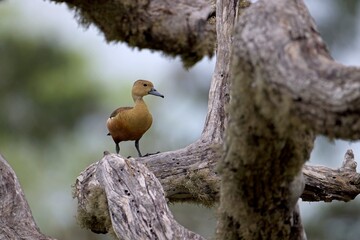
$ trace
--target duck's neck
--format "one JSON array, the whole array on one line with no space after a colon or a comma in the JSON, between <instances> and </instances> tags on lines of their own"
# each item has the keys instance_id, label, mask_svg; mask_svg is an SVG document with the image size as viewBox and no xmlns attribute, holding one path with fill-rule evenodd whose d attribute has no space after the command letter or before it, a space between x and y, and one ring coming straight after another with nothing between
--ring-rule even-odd
<instances>
[{"instance_id":1,"label":"duck's neck","mask_svg":"<svg viewBox=\"0 0 360 240\"><path fill-rule=\"evenodd\" d=\"M138 109L142 109L146 110L145 109L147 110L147 106L142 97L133 97L135 104L134 108Z\"/></svg>"}]
</instances>

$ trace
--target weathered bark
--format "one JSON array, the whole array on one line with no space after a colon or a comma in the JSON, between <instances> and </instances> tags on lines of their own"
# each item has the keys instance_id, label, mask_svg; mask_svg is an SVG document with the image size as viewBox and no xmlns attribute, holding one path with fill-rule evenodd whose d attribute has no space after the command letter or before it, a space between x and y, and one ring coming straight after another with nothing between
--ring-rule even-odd
<instances>
[{"instance_id":1,"label":"weathered bark","mask_svg":"<svg viewBox=\"0 0 360 240\"><path fill-rule=\"evenodd\" d=\"M130 0L117 0L113 1L107 0L98 1L76 0L50 0L56 2L65 2L71 8L75 9L80 22L84 24L93 24L98 27L105 36L107 41L120 42L126 42L129 46L141 49L146 48L156 50L160 50L164 53L171 56L179 56L182 58L184 65L188 67L193 65L205 56L211 57L214 51L216 34L214 22L214 7L211 0L187 0L177 1L155 0L136 1Z\"/></svg>"},{"instance_id":2,"label":"weathered bark","mask_svg":"<svg viewBox=\"0 0 360 240\"><path fill-rule=\"evenodd\" d=\"M260 110L264 116L275 118L274 114L281 125L284 119L291 122L295 121L304 123L317 134L322 134L331 138L360 139L360 69L356 67L347 67L334 61L331 57L326 46L316 28L315 24L302 0L294 0L288 1L282 0L280 1L260 1L251 7L237 28L236 41L237 56L247 58L238 62L239 65L245 63L254 68L246 70L254 72L251 77L254 77L253 86L263 89L263 93L254 96L257 105L261 106ZM279 108L283 111L272 111Z\"/></svg>"},{"instance_id":3,"label":"weathered bark","mask_svg":"<svg viewBox=\"0 0 360 240\"><path fill-rule=\"evenodd\" d=\"M117 156L106 153L103 159L97 163L95 167L96 171L91 174L86 176L83 174L77 178L74 195L78 198L78 219L81 224L95 232L100 233L110 232L119 239L203 239L202 237L186 229L175 221L167 205L165 195L159 182L155 176L143 165L132 159L124 159Z\"/></svg>"},{"instance_id":4,"label":"weathered bark","mask_svg":"<svg viewBox=\"0 0 360 240\"><path fill-rule=\"evenodd\" d=\"M6 161L0 153L0 240L15 240L19 239L36 240L49 240L53 239L42 234L36 224L34 220L30 209L15 173Z\"/></svg>"},{"instance_id":5,"label":"weathered bark","mask_svg":"<svg viewBox=\"0 0 360 240\"><path fill-rule=\"evenodd\" d=\"M220 219L217 234L220 239L301 239L305 237L298 231L291 231L294 227L294 217L297 201L302 192L303 180L301 172L302 166L309 157L314 139L314 135L311 130L300 124L295 124L289 120L287 108L287 97L279 94L276 89L269 89L266 85L266 81L271 81L272 77L271 72L258 73L258 69L262 69L267 62L259 62L255 65L251 62L254 47L258 49L257 41L264 39L263 46L265 43L267 34L272 31L270 23L261 17L262 11L271 15L270 11L275 11L269 7L277 1L268 1L252 5L243 13L237 26L234 38L232 71L228 128L226 132L225 151L225 157L220 164L221 182L220 205ZM277 45L269 46L274 51L256 52L264 56L273 55ZM258 35L258 30L264 30L264 35ZM276 98L276 104L273 104L271 97ZM297 223L297 228L302 225ZM249 30L248 25L253 26ZM270 33L269 37L274 37Z\"/></svg>"},{"instance_id":6,"label":"weathered bark","mask_svg":"<svg viewBox=\"0 0 360 240\"><path fill-rule=\"evenodd\" d=\"M330 202L334 200L347 201L353 200L359 193L360 183L360 174L357 173L356 170L357 163L355 162L354 155L352 150L348 150L345 155L343 163L341 168L335 170L322 166L305 166L303 172L305 179L306 183L304 191L301 197L302 197L303 201L321 201Z\"/></svg>"},{"instance_id":7,"label":"weathered bark","mask_svg":"<svg viewBox=\"0 0 360 240\"><path fill-rule=\"evenodd\" d=\"M167 198L172 202L180 201L197 202L209 206L216 204L219 200L220 182L220 177L217 173L217 167L218 161L221 157L221 152L214 148L207 148L201 146L197 149L190 150L193 158L178 151L170 152L166 152L144 158L136 158L137 161L144 163L149 170L154 173L161 183ZM301 196L303 201L320 201L329 202L334 200L343 201L349 201L355 199L356 196L360 194L360 174L356 172L356 167L350 168L345 168L344 164L339 169L333 169L322 166L316 166L304 165L303 171L305 182L305 189ZM356 166L354 155L349 153L353 152L349 149L344 157L349 160L348 165ZM183 151L187 151L186 147Z\"/></svg>"},{"instance_id":8,"label":"weathered bark","mask_svg":"<svg viewBox=\"0 0 360 240\"><path fill-rule=\"evenodd\" d=\"M346 68L336 68L323 43L306 8L301 0L274 0L272 1L259 1L248 8L241 17L234 34L233 66L233 76L231 84L230 105L225 158L221 163L221 196L220 201L221 219L218 234L221 239L305 239L304 235L292 231L294 213L297 200L301 196L303 182L300 171L311 152L315 133L323 133L331 136L357 138L358 106L359 96L355 82L358 77L353 75L355 80L348 86L342 81L334 81L335 68L341 79ZM337 106L338 96L345 97L347 102L341 101L342 107ZM353 111L354 115L349 114L347 103ZM343 121L350 124L342 125Z\"/></svg>"}]
</instances>

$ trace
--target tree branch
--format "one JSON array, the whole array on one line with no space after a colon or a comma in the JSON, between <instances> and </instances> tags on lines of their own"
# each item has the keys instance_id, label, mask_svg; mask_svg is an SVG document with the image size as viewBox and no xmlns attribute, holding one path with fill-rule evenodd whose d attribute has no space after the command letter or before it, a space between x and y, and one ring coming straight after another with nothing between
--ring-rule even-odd
<instances>
[{"instance_id":1,"label":"tree branch","mask_svg":"<svg viewBox=\"0 0 360 240\"><path fill-rule=\"evenodd\" d=\"M214 7L210 0L187 0L177 1L155 0L144 1L122 0L117 0L113 1L107 0L98 1L76 0L50 0L56 2L65 2L71 8L76 10L78 17L82 23L86 25L93 24L99 28L104 34L107 41L122 42L126 42L132 47L136 47L140 49L146 48L154 50L160 50L164 53L171 56L180 56L185 66L190 67L200 60L205 56L211 57L214 51L215 43Z\"/></svg>"},{"instance_id":2,"label":"tree branch","mask_svg":"<svg viewBox=\"0 0 360 240\"><path fill-rule=\"evenodd\" d=\"M206 206L211 206L218 202L219 196L220 179L216 172L216 167L218 160L222 157L222 153L217 145L212 145L206 142L202 143L198 141L198 142L178 151L161 153L143 158L136 158L136 160L144 164L150 171L154 173L161 183L168 199L172 202L184 201L201 203Z\"/></svg>"},{"instance_id":3,"label":"tree branch","mask_svg":"<svg viewBox=\"0 0 360 240\"><path fill-rule=\"evenodd\" d=\"M78 211L79 215L78 219L81 224L95 232L99 232L103 233L110 232L119 239L203 239L202 237L186 229L176 222L168 208L162 188L156 177L143 165L133 159L124 159L117 156L106 153L103 159L94 166L97 170L90 175L82 175L77 178L74 195L78 200Z\"/></svg>"},{"instance_id":4,"label":"tree branch","mask_svg":"<svg viewBox=\"0 0 360 240\"><path fill-rule=\"evenodd\" d=\"M257 95L254 99L258 105L262 105L261 109L264 115L271 117L276 113L271 109L282 109L286 112L290 111L290 121L299 121L306 124L308 128L313 130L318 134L322 134L332 138L350 139L354 140L360 138L360 93L360 69L356 67L347 67L334 61L330 55L325 44L317 30L315 24L302 0L260 1L253 5L242 21L237 35L241 42L238 48L238 55L246 56L246 61L252 66L257 66L252 79L262 79L262 82L254 81L256 85L262 84L265 98ZM262 104L266 100L269 104ZM278 98L280 92L282 97Z\"/></svg>"},{"instance_id":5,"label":"tree branch","mask_svg":"<svg viewBox=\"0 0 360 240\"><path fill-rule=\"evenodd\" d=\"M356 172L356 166L357 164L354 159L354 155L352 150L347 150L344 159L343 163L341 168L335 170L322 166L311 166L305 165L303 171L305 178L306 183L305 189L301 197L305 201L321 201L330 202L334 200L338 200L347 202L354 199L360 192L360 174Z\"/></svg>"},{"instance_id":6,"label":"tree branch","mask_svg":"<svg viewBox=\"0 0 360 240\"><path fill-rule=\"evenodd\" d=\"M1 215L0 224L0 239L11 240L17 239L40 240L54 240L54 239L46 236L41 233L34 220L30 209L15 173L0 153L0 217Z\"/></svg>"},{"instance_id":7,"label":"tree branch","mask_svg":"<svg viewBox=\"0 0 360 240\"><path fill-rule=\"evenodd\" d=\"M206 206L211 206L219 202L220 178L216 171L217 167L217 159L221 157L221 153L215 146L209 148L205 145L195 148L191 148L192 145L184 149L171 152L166 152L140 158L135 158L137 162L144 164L157 178L160 182L164 190L166 198L171 202L183 201L200 203ZM304 201L323 201L327 202L335 200L341 201L345 201L353 200L360 192L360 186L359 182L360 174L356 170L342 167L338 169L333 169L322 166L314 166L304 165L303 172L305 179L305 189L301 196ZM87 179L93 177L96 172L97 167L97 163L91 165L83 171L80 177L82 179ZM350 164L356 164L355 159L351 157ZM349 149L345 155L349 157Z\"/></svg>"}]
</instances>

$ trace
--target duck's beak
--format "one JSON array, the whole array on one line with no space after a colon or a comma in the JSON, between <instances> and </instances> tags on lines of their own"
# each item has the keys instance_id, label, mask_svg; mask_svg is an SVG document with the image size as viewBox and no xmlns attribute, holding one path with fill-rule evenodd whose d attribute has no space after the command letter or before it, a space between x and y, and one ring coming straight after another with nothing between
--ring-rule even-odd
<instances>
[{"instance_id":1,"label":"duck's beak","mask_svg":"<svg viewBox=\"0 0 360 240\"><path fill-rule=\"evenodd\" d=\"M152 88L148 93L148 94L161 97L164 98L164 95L160 94L155 88Z\"/></svg>"}]
</instances>

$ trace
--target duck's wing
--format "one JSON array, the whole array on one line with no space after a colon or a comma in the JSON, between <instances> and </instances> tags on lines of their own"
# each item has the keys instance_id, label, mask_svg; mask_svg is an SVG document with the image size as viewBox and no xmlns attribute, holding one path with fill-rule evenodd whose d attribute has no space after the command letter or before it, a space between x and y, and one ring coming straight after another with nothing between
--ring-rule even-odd
<instances>
[{"instance_id":1,"label":"duck's wing","mask_svg":"<svg viewBox=\"0 0 360 240\"><path fill-rule=\"evenodd\" d=\"M120 107L116 109L110 114L109 118L115 117L117 115L123 111L132 109L134 107ZM111 134L109 133L106 135L110 136Z\"/></svg>"},{"instance_id":2,"label":"duck's wing","mask_svg":"<svg viewBox=\"0 0 360 240\"><path fill-rule=\"evenodd\" d=\"M115 117L117 115L123 111L126 110L132 109L134 107L122 107L118 108L112 112L109 118Z\"/></svg>"}]
</instances>

